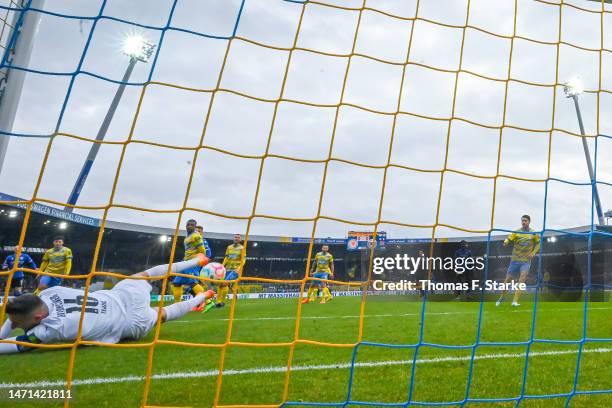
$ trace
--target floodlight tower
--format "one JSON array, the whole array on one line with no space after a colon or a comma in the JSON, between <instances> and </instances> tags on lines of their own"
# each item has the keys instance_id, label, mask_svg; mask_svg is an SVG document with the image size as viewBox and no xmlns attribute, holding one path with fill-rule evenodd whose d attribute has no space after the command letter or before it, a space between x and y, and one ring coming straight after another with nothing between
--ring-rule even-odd
<instances>
[{"instance_id":1,"label":"floodlight tower","mask_svg":"<svg viewBox=\"0 0 612 408\"><path fill-rule=\"evenodd\" d=\"M129 56L130 60L119 86L97 134L96 141L102 141L105 137L133 70L137 62L147 63L154 51L155 45L146 41L142 36L134 35L126 38L123 44L122 51L125 55ZM86 180L95 160L102 143L93 143L84 164L68 199L65 211L69 212L73 212L73 207L77 202Z\"/></svg>"},{"instance_id":2,"label":"floodlight tower","mask_svg":"<svg viewBox=\"0 0 612 408\"><path fill-rule=\"evenodd\" d=\"M590 178L592 184L599 225L605 225L604 216L602 209L601 203L595 178L588 145L586 140L584 127L578 97L584 90L584 88L581 82L578 78L573 78L563 85L564 92L567 98L572 98L573 100L577 116L579 126L582 137L581 136L582 143Z\"/></svg>"}]
</instances>

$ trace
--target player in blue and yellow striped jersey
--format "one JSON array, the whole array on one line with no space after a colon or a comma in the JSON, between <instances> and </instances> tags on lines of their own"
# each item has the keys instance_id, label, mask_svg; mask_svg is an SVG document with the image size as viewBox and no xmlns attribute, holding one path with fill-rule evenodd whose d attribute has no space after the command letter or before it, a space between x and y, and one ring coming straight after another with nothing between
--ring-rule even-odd
<instances>
[{"instance_id":1,"label":"player in blue and yellow striped jersey","mask_svg":"<svg viewBox=\"0 0 612 408\"><path fill-rule=\"evenodd\" d=\"M531 264L531 259L537 254L540 248L540 235L530 228L530 215L523 215L521 218L521 229L511 233L504 242L504 246L508 245L511 241L513 244L513 250L511 260L507 272L504 284L508 283L519 275L519 283L525 283ZM514 294L512 306L519 306L518 301L521 293L521 289L517 289ZM495 306L499 306L503 300L507 291L505 288Z\"/></svg>"},{"instance_id":2,"label":"player in blue and yellow striped jersey","mask_svg":"<svg viewBox=\"0 0 612 408\"><path fill-rule=\"evenodd\" d=\"M19 248L16 246L14 250L15 252L14 254L7 256L7 257L2 265L2 270L11 270L16 263L18 268L23 268L24 266L35 270L38 268L36 264L30 256L26 252L22 250L18 260L16 255ZM14 296L19 296L22 294L22 290L24 277L24 272L20 270L16 270L13 275L11 282L11 289L13 289Z\"/></svg>"},{"instance_id":3,"label":"player in blue and yellow striped jersey","mask_svg":"<svg viewBox=\"0 0 612 408\"><path fill-rule=\"evenodd\" d=\"M187 235L184 240L184 262L196 258L200 252L210 258L211 253L207 253L203 238L196 230L197 221L193 219L189 219L186 224ZM172 285L172 291L174 299L174 302L180 302L185 289L189 289L196 295L205 291L205 290L196 278L199 274L200 268L201 267L197 266L183 271L181 273L194 276L194 278L190 278L181 276L175 276Z\"/></svg>"},{"instance_id":4,"label":"player in blue and yellow striped jersey","mask_svg":"<svg viewBox=\"0 0 612 408\"><path fill-rule=\"evenodd\" d=\"M228 246L226 250L223 262L223 265L226 269L226 274L224 279L227 281L238 279L246 260L246 256L243 245L241 243L241 234L235 234L233 238L233 243ZM233 283L220 283L218 291L218 298L217 307L223 307L225 304L229 290Z\"/></svg>"},{"instance_id":5,"label":"player in blue and yellow striped jersey","mask_svg":"<svg viewBox=\"0 0 612 408\"><path fill-rule=\"evenodd\" d=\"M328 245L322 245L322 251L316 254L310 271L313 278L322 279L327 279L331 276L333 279L334 269L334 262L332 254L329 251ZM320 280L312 281L311 282L306 298L301 303L307 303L315 300L315 289L322 287L323 296L320 303L325 303L331 300L332 296L329 290L327 283Z\"/></svg>"},{"instance_id":6,"label":"player in blue and yellow striped jersey","mask_svg":"<svg viewBox=\"0 0 612 408\"><path fill-rule=\"evenodd\" d=\"M64 242L63 237L56 237L53 241L53 248L47 250L43 256L42 263L40 269L41 272L69 275L72 267L72 261L73 257L71 249L64 246ZM36 296L43 290L47 288L57 286L62 283L62 278L50 276L41 276L39 284L35 292Z\"/></svg>"}]
</instances>

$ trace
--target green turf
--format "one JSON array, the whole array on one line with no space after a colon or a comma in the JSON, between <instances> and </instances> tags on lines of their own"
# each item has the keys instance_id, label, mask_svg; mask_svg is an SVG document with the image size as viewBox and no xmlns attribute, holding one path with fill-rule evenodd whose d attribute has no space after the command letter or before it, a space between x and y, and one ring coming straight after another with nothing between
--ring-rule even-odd
<instances>
[{"instance_id":1,"label":"green turf","mask_svg":"<svg viewBox=\"0 0 612 408\"><path fill-rule=\"evenodd\" d=\"M523 387L527 395L563 394L572 391L576 369L578 344L533 343L526 361L527 345L482 345L476 349L469 392L469 398L513 398L519 396ZM136 407L142 404L144 381L138 378L146 374L149 348L82 347L77 350L74 371L75 380L106 378L110 383L74 385L72 407ZM222 349L168 345L158 345L154 350L152 371L154 375L201 372L205 375L152 380L148 405L212 407L218 377L206 371L218 369ZM289 346L250 347L231 345L225 349L223 370L231 370L223 379L219 404L281 404L290 350ZM297 368L290 375L288 401L343 403L347 396L352 349L306 344L296 344L291 365ZM351 401L405 403L410 389L415 348L393 348L362 344L357 353L351 396ZM451 349L425 345L418 348L411 400L425 402L449 402L464 400L466 393L472 349ZM231 337L234 342L278 343L293 341L296 326L297 299L243 300L237 304ZM419 341L422 303L398 298L368 297L363 324L363 342L413 345ZM359 334L360 298L336 298L329 305L307 304L302 307L299 338L329 343L355 343ZM422 330L423 342L446 345L472 345L477 339L479 302L427 302L425 324ZM24 354L0 356L0 382L24 383L65 380L70 351L39 351ZM480 342L526 342L531 337L534 304L526 301L516 310L507 303L498 308L488 301L483 306L480 334ZM163 325L159 338L194 343L224 344L228 333L229 307L204 314L191 313L177 321ZM536 310L534 334L537 339L580 340L583 335L583 303L557 302L539 302ZM580 364L578 390L612 390L612 342L590 342L585 344ZM612 339L612 302L589 303L586 333L589 338ZM571 407L612 407L612 393L598 395L580 395L571 399ZM0 406L33 407L63 407L63 402L6 401L7 389L1 389ZM567 397L548 399L529 399L521 402L520 407L564 407ZM514 402L465 404L476 407L512 407ZM527 382L522 384L526 362ZM263 369L258 372L239 372L256 368Z\"/></svg>"}]
</instances>

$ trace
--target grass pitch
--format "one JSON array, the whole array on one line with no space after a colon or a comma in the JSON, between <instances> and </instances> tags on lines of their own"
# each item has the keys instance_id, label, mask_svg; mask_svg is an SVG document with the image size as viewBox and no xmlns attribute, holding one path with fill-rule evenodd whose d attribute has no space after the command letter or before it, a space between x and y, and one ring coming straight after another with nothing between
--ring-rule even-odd
<instances>
[{"instance_id":1,"label":"grass pitch","mask_svg":"<svg viewBox=\"0 0 612 408\"><path fill-rule=\"evenodd\" d=\"M421 329L422 302L394 297L371 296L367 298L363 323L363 337L355 358L355 367L350 381L353 347L334 347L329 344L349 345L357 341L359 333L360 298L335 298L330 304L303 304L298 338L326 344L297 343L294 348L287 400L295 407L308 402L344 404L351 386L349 406L405 403L410 395L411 401L435 403L461 401L466 397L470 367L469 398L488 399L510 399L523 395L536 396L520 401L521 407L565 407L568 399L564 394L572 392L577 372L577 391L602 390L608 393L573 396L570 407L612 407L612 303L595 301L587 306L587 324L584 328L584 302L538 302L537 307L526 301L518 308L511 308L508 302L497 308L494 303L483 303L479 343L486 343L476 348L472 365L472 347L450 348L443 346L470 346L477 341L480 302L426 302L425 323ZM282 343L255 347L236 343L226 347L219 405L281 404L292 340L295 334L297 299L267 299L263 300L241 300L237 303L230 341L237 343ZM72 407L141 407L149 348L80 347L76 353ZM153 376L147 405L213 407L221 348L168 345L156 345L153 357ZM7 400L9 387L61 388L65 380L70 350L38 350L27 354L0 356L0 406L60 407L64 401ZM179 320L163 324L160 339L191 343L224 344L228 331L230 309L226 307L205 314L191 313ZM516 401L496 402L471 402L463 406L486 407L514 407ZM609 340L585 342L577 371L578 343L586 330L586 338ZM555 343L535 342L526 346L533 332L534 339L559 341ZM423 344L416 349L421 331ZM553 398L536 398L544 395L559 395ZM142 341L151 341L152 334Z\"/></svg>"}]
</instances>

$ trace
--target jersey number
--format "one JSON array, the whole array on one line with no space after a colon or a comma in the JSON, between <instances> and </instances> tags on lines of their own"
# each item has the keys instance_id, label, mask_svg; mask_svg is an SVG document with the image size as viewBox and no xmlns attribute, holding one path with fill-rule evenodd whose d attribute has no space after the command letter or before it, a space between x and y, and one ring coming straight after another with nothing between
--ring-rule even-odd
<instances>
[{"instance_id":1,"label":"jersey number","mask_svg":"<svg viewBox=\"0 0 612 408\"><path fill-rule=\"evenodd\" d=\"M64 304L68 305L69 304L75 304L76 306L66 308L66 313L81 312L83 303L84 296L78 296L73 299L64 299ZM99 303L98 299L92 298L88 298L86 304L85 313L91 313L98 314L99 310L97 307Z\"/></svg>"}]
</instances>

